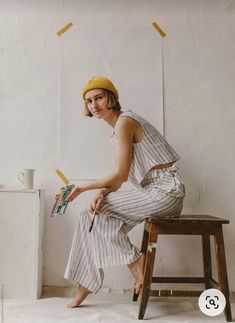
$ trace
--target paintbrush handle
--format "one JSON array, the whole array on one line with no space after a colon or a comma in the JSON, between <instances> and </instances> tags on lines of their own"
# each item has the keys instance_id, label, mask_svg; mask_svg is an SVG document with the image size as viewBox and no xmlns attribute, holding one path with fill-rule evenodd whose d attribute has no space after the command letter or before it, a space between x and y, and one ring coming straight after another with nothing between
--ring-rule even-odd
<instances>
[{"instance_id":1,"label":"paintbrush handle","mask_svg":"<svg viewBox=\"0 0 235 323\"><path fill-rule=\"evenodd\" d=\"M91 224L89 228L89 233L90 233L93 227L95 219L96 211L94 211L92 220Z\"/></svg>"}]
</instances>

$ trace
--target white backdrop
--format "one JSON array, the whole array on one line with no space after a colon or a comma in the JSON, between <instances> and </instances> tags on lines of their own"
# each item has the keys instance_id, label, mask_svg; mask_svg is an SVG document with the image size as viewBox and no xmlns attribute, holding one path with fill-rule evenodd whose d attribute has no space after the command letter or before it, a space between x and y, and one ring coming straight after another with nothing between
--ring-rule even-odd
<instances>
[{"instance_id":1,"label":"white backdrop","mask_svg":"<svg viewBox=\"0 0 235 323\"><path fill-rule=\"evenodd\" d=\"M112 26L108 25L94 26L83 26L75 25L61 37L61 47L62 51L61 62L61 166L66 175L71 179L96 179L109 173L112 169L112 149L109 138L114 130L102 120L83 116L83 101L80 93L87 80L96 75L106 76L112 80L119 92L122 110L132 109L150 121L162 132L163 122L162 68L162 61L161 38L152 26L140 25L136 26L124 25Z\"/></svg>"},{"instance_id":2,"label":"white backdrop","mask_svg":"<svg viewBox=\"0 0 235 323\"><path fill-rule=\"evenodd\" d=\"M60 89L58 72L60 45L65 46L68 38L75 31L73 27L60 38L55 33L68 22L94 25L107 24L125 25L128 30L133 25L147 25L156 20L167 34L164 40L164 88L165 134L167 139L181 157L179 165L181 174L186 185L185 214L212 214L230 219L230 224L224 227L224 233L230 290L235 292L235 259L234 255L235 245L234 197L235 187L235 147L232 143L235 136L235 90L235 42L230 40L235 38L235 2L230 0L184 1L167 1L163 0L151 1L141 1L125 0L115 1L101 0L97 1L69 0L60 1L30 0L1 1L0 2L0 68L0 143L1 147L0 170L0 183L9 188L22 188L21 184L17 179L18 172L25 168L35 168L35 187L45 188L45 231L44 286L67 286L68 282L63 276L69 254L74 227L79 213L79 207L83 208L83 195L74 201L68 210L68 216L54 219L49 217L54 196L62 183L53 170L58 167L62 169L59 158L59 133L61 129L58 117L60 108L59 101ZM202 272L201 260L201 245L198 237L184 237L162 236L159 240L159 246L155 274L165 276L169 275L196 276ZM133 281L126 267L111 267L105 276L104 287L113 288L133 288ZM81 106L79 88L81 72L76 71L76 84L69 83L76 91L74 122L78 130L78 117L84 119L79 113ZM152 27L146 39L140 41L152 42L157 46L160 36ZM121 102L124 107L124 94L126 97L126 76L121 78ZM116 76L122 66L115 65L107 75L117 80ZM142 235L141 227L138 227L134 242ZM75 47L69 47L68 52L72 58ZM157 105L149 100L144 101L151 103L155 112ZM84 48L76 41L79 51ZM138 103L134 97L133 108ZM138 42L138 34L132 42ZM60 10L62 2L64 10Z\"/></svg>"}]
</instances>

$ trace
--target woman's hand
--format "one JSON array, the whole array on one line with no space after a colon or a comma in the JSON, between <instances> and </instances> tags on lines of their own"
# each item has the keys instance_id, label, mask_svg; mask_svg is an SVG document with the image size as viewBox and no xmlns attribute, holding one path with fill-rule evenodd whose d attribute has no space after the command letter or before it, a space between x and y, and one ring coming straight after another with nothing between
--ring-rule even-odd
<instances>
[{"instance_id":1,"label":"woman's hand","mask_svg":"<svg viewBox=\"0 0 235 323\"><path fill-rule=\"evenodd\" d=\"M66 200L69 202L72 202L76 197L82 193L82 188L80 187L75 187L73 190L68 196Z\"/></svg>"},{"instance_id":2,"label":"woman's hand","mask_svg":"<svg viewBox=\"0 0 235 323\"><path fill-rule=\"evenodd\" d=\"M93 214L95 211L95 214L98 214L100 210L104 203L104 200L105 196L102 191L103 190L99 190L99 191L95 193L93 197L91 199L89 203L89 208L88 206L89 212Z\"/></svg>"}]
</instances>

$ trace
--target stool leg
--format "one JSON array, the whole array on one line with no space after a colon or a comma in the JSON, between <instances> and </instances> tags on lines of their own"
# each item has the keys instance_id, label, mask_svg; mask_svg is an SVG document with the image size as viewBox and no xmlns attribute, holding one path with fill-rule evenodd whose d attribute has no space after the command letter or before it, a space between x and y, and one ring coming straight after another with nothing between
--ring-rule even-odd
<instances>
[{"instance_id":1,"label":"stool leg","mask_svg":"<svg viewBox=\"0 0 235 323\"><path fill-rule=\"evenodd\" d=\"M141 251L143 253L146 255L148 243L148 240L149 234L147 230L148 229L148 225L149 225L147 221L145 221L144 231L142 240ZM134 288L133 296L132 300L135 301L137 301L139 294L135 293L135 286ZM145 260L146 262L146 258L145 256ZM144 265L145 267L145 262Z\"/></svg>"},{"instance_id":2,"label":"stool leg","mask_svg":"<svg viewBox=\"0 0 235 323\"><path fill-rule=\"evenodd\" d=\"M154 266L154 262L155 258L156 248L151 248L153 249L147 249L145 266L144 271L144 281L142 289L141 299L140 303L139 314L138 319L143 319L147 306L149 298L149 293L151 288L152 276ZM156 243L158 238L158 226L155 224L152 224L151 222L149 230L148 247L150 243Z\"/></svg>"},{"instance_id":3,"label":"stool leg","mask_svg":"<svg viewBox=\"0 0 235 323\"><path fill-rule=\"evenodd\" d=\"M202 246L203 260L203 264L205 283L205 289L211 288L211 286L210 279L212 278L212 274L211 257L210 239L210 235L202 235Z\"/></svg>"},{"instance_id":4,"label":"stool leg","mask_svg":"<svg viewBox=\"0 0 235 323\"><path fill-rule=\"evenodd\" d=\"M226 306L224 311L225 313L226 319L229 323L230 322L232 321L231 308L229 298L229 288L227 274L226 261L224 243L222 227L222 225L220 225L218 232L214 235L215 240L215 244L216 258L218 273L218 279L219 287L221 291L224 295L226 299Z\"/></svg>"}]
</instances>

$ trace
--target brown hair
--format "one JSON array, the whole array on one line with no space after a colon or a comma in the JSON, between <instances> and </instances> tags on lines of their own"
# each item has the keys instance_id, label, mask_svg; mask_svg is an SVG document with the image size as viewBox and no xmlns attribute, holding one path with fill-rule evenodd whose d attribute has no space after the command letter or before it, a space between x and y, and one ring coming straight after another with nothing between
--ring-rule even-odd
<instances>
[{"instance_id":1,"label":"brown hair","mask_svg":"<svg viewBox=\"0 0 235 323\"><path fill-rule=\"evenodd\" d=\"M121 110L121 106L118 100L115 96L113 92L109 91L110 90L103 89L104 92L108 100L108 109L111 109L115 111L119 111ZM84 102L84 115L89 117L93 117L92 113L89 110L87 106L86 102Z\"/></svg>"}]
</instances>

